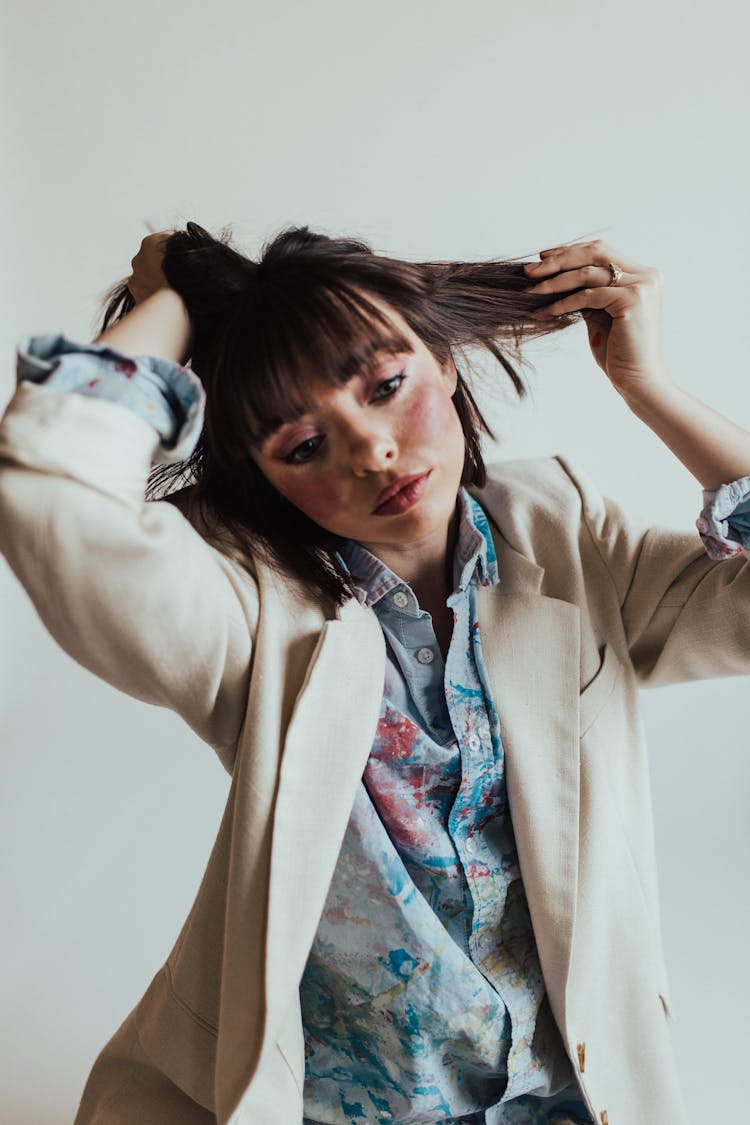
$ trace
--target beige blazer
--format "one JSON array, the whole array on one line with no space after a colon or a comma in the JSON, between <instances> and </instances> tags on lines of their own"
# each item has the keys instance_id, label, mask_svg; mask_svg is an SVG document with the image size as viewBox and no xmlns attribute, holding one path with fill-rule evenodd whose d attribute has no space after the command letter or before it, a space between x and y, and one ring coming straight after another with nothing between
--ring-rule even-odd
<instances>
[{"instance_id":1,"label":"beige blazer","mask_svg":"<svg viewBox=\"0 0 750 1125\"><path fill-rule=\"evenodd\" d=\"M0 545L49 631L74 659L131 696L176 710L216 752L232 778L226 809L195 903L162 970L95 1062L75 1125L300 1125L305 1062L298 989L376 726L384 671L384 643L376 616L353 600L337 612L257 561L254 577L239 565L231 543L208 544L183 492L179 503L143 503L145 481L158 439L149 425L119 405L22 383L0 423ZM746 555L718 563L707 557L697 533L637 528L565 457L498 463L478 497L491 519L501 583L479 591L482 640L506 750L508 794L518 853L551 1006L595 1121L612 1125L681 1125L688 1121L669 1038L669 990L662 954L647 754L638 706L638 687L750 673L750 576Z\"/></svg>"}]
</instances>

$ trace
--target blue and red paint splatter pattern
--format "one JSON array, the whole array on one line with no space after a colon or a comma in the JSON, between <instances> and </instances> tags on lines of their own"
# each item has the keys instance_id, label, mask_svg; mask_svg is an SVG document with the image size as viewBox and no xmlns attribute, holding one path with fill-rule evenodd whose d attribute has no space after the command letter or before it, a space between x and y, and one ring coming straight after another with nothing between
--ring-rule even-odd
<instances>
[{"instance_id":1,"label":"blue and red paint splatter pattern","mask_svg":"<svg viewBox=\"0 0 750 1125\"><path fill-rule=\"evenodd\" d=\"M570 1098L581 1123L590 1121L549 1009L521 878L507 803L499 719L486 682L476 604L477 584L493 585L499 580L491 535L482 508L462 490L460 531L454 571L455 589L448 602L454 613L454 633L444 662L428 614L422 612L410 587L361 546L350 543L342 557L360 585L360 598L377 613L387 641L387 669L377 733L353 807L342 849L301 987L306 1049L305 1122L519 1122L546 1122Z\"/></svg>"}]
</instances>

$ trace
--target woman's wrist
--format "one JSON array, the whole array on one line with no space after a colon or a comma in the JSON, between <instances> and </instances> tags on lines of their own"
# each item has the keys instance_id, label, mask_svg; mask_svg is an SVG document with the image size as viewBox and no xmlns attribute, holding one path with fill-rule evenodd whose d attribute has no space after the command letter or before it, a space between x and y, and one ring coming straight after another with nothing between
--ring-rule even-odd
<instances>
[{"instance_id":1,"label":"woman's wrist","mask_svg":"<svg viewBox=\"0 0 750 1125\"><path fill-rule=\"evenodd\" d=\"M127 355L149 355L184 364L191 353L192 343L192 326L183 300L173 288L162 287L138 304L119 321L94 340L93 344L109 346Z\"/></svg>"},{"instance_id":2,"label":"woman's wrist","mask_svg":"<svg viewBox=\"0 0 750 1125\"><path fill-rule=\"evenodd\" d=\"M631 396L629 403L631 409L667 446L700 483L704 490L715 491L723 485L750 475L750 432L718 412L676 384L671 383L660 388L654 387L637 398Z\"/></svg>"}]
</instances>

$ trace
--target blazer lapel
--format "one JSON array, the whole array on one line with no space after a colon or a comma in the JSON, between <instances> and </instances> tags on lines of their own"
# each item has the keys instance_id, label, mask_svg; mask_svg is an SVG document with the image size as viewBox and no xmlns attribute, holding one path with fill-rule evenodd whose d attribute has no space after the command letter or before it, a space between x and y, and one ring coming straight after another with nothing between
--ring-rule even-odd
<instances>
[{"instance_id":1,"label":"blazer lapel","mask_svg":"<svg viewBox=\"0 0 750 1125\"><path fill-rule=\"evenodd\" d=\"M290 722L285 743L273 823L267 935L266 978L267 1012L282 1016L306 961L333 874L358 784L364 770L377 727L385 673L385 644L376 615L352 599L341 608L339 618L326 622ZM266 1034L275 1035L276 1029L270 1026Z\"/></svg>"},{"instance_id":2,"label":"blazer lapel","mask_svg":"<svg viewBox=\"0 0 750 1125\"><path fill-rule=\"evenodd\" d=\"M540 958L553 1012L561 1028L565 1025L565 986L569 969L577 887L579 804L579 763L578 706L580 683L580 610L577 606L539 593L544 570L512 549L503 538L495 537L500 583L493 588L480 588L478 606L483 652L499 717L504 750L508 799L522 874Z\"/></svg>"}]
</instances>

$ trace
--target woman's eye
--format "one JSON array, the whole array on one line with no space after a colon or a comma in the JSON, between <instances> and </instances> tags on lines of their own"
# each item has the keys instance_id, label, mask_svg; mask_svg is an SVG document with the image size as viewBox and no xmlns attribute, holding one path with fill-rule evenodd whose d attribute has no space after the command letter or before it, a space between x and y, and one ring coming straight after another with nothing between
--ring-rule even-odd
<instances>
[{"instance_id":1,"label":"woman's eye","mask_svg":"<svg viewBox=\"0 0 750 1125\"><path fill-rule=\"evenodd\" d=\"M319 435L308 439L299 445L282 459L287 463L292 464L301 464L311 460L317 451L322 441L322 436Z\"/></svg>"},{"instance_id":2,"label":"woman's eye","mask_svg":"<svg viewBox=\"0 0 750 1125\"><path fill-rule=\"evenodd\" d=\"M390 398L396 394L405 378L405 374L403 371L381 382L378 386L373 397L376 399Z\"/></svg>"}]
</instances>

